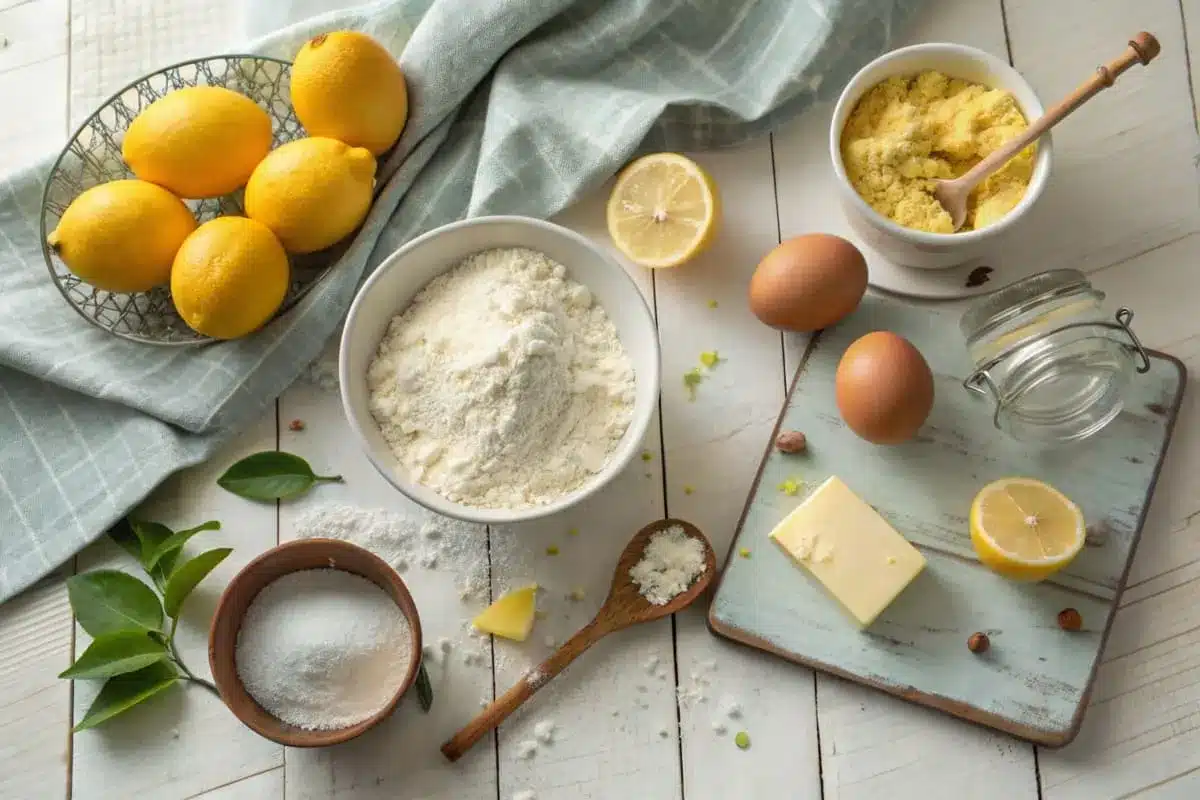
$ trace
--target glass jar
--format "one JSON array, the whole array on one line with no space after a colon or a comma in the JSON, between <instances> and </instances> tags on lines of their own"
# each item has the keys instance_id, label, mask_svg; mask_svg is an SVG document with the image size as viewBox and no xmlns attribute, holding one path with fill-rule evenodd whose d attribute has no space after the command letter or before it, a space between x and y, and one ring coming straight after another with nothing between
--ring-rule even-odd
<instances>
[{"instance_id":1,"label":"glass jar","mask_svg":"<svg viewBox=\"0 0 1200 800\"><path fill-rule=\"evenodd\" d=\"M1084 274L1074 270L1053 270L1019 280L980 299L966 310L959 324L975 369L963 382L967 390L992 398L995 405L994 426L1021 441L1045 443L1078 441L1096 433L1115 418L1123 407L1125 390L1135 374L1150 370L1149 357L1129 325L1134 312L1121 307L1112 318L1102 308L1104 293L1094 289Z\"/></svg>"}]
</instances>

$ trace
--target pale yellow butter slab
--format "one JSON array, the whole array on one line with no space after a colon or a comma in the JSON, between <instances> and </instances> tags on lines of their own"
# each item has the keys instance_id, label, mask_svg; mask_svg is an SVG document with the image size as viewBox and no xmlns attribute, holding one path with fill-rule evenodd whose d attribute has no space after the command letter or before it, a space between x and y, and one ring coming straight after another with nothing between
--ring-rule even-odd
<instances>
[{"instance_id":1,"label":"pale yellow butter slab","mask_svg":"<svg viewBox=\"0 0 1200 800\"><path fill-rule=\"evenodd\" d=\"M795 562L814 576L863 628L869 626L922 571L926 562L920 552L836 476L831 476L799 506L780 522L769 535Z\"/></svg>"}]
</instances>

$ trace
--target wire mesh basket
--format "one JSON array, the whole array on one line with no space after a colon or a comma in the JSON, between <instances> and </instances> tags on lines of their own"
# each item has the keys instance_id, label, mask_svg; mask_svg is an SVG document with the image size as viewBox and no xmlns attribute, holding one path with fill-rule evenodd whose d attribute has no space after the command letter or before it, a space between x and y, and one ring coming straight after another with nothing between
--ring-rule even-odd
<instances>
[{"instance_id":1,"label":"wire mesh basket","mask_svg":"<svg viewBox=\"0 0 1200 800\"><path fill-rule=\"evenodd\" d=\"M199 85L221 86L242 93L266 110L273 126L273 148L306 135L290 104L290 62L249 55L225 55L178 63L141 78L117 92L79 127L52 167L46 183L41 216L43 255L53 281L70 306L89 322L121 338L146 344L182 346L207 343L213 340L190 329L177 314L167 286L139 293L113 293L95 287L73 274L46 243L48 233L54 230L68 205L85 190L106 181L136 177L122 159L121 144L125 131L142 110L172 90ZM278 315L293 306L329 271L337 256L337 248L301 257L291 256L291 282ZM224 197L185 201L201 224L220 215L242 215L242 190Z\"/></svg>"}]
</instances>

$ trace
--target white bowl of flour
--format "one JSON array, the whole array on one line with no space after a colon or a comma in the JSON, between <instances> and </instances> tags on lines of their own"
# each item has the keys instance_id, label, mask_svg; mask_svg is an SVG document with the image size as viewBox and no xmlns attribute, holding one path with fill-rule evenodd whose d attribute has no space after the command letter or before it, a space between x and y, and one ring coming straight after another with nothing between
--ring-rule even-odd
<instances>
[{"instance_id":1,"label":"white bowl of flour","mask_svg":"<svg viewBox=\"0 0 1200 800\"><path fill-rule=\"evenodd\" d=\"M624 469L639 450L657 403L660 381L659 346L652 314L635 282L613 258L586 238L554 223L523 217L484 217L446 225L417 238L387 258L359 291L346 320L339 355L341 395L346 416L375 468L402 493L434 512L478 523L511 523L552 515L593 494Z\"/></svg>"}]
</instances>

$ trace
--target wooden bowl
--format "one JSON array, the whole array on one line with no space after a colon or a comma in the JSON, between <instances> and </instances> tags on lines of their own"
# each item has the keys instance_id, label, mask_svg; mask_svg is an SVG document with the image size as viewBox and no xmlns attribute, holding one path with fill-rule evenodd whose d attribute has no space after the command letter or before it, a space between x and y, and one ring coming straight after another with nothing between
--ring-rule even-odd
<instances>
[{"instance_id":1,"label":"wooden bowl","mask_svg":"<svg viewBox=\"0 0 1200 800\"><path fill-rule=\"evenodd\" d=\"M341 743L357 737L389 716L416 679L422 655L422 636L418 612L410 593L399 575L384 561L366 549L341 540L310 538L282 544L264 553L246 565L232 580L221 595L210 629L209 658L213 678L223 701L240 721L263 737L289 747L321 747ZM391 596L407 619L412 631L410 662L406 676L389 702L374 715L349 727L327 730L308 730L283 722L262 708L246 690L237 671L235 657L238 634L245 614L251 602L266 585L291 572L321 568L334 568L358 575L373 582Z\"/></svg>"}]
</instances>

